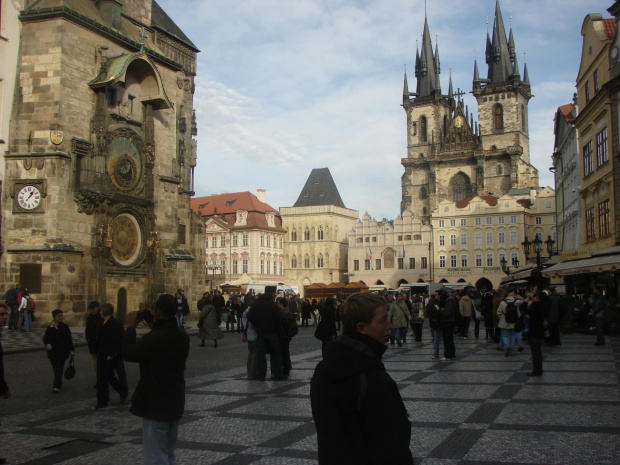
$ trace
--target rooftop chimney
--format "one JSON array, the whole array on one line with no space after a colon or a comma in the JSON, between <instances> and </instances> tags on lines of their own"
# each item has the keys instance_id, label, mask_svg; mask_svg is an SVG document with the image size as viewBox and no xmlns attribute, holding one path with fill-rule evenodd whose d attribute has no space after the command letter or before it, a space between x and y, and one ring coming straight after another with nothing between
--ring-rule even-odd
<instances>
[{"instance_id":1,"label":"rooftop chimney","mask_svg":"<svg viewBox=\"0 0 620 465\"><path fill-rule=\"evenodd\" d=\"M257 193L256 196L260 202L265 203L266 203L266 189L257 189Z\"/></svg>"}]
</instances>

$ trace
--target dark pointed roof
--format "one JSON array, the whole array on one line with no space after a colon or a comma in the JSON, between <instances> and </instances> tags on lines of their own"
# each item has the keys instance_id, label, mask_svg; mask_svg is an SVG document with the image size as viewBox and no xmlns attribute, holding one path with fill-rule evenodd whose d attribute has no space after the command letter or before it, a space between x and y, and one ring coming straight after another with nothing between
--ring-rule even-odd
<instances>
[{"instance_id":1,"label":"dark pointed roof","mask_svg":"<svg viewBox=\"0 0 620 465\"><path fill-rule=\"evenodd\" d=\"M417 78L417 85L416 92L417 96L422 97L431 96L439 88L437 81L439 74L438 64L432 49L432 45L427 18L425 18L423 36L420 57L416 61L415 74Z\"/></svg>"},{"instance_id":2,"label":"dark pointed roof","mask_svg":"<svg viewBox=\"0 0 620 465\"><path fill-rule=\"evenodd\" d=\"M330 205L334 205L342 208L346 208L343 202L330 172L328 168L321 168L319 169L313 169L294 206L295 207Z\"/></svg>"},{"instance_id":3,"label":"dark pointed roof","mask_svg":"<svg viewBox=\"0 0 620 465\"><path fill-rule=\"evenodd\" d=\"M160 29L177 39L196 51L199 51L193 43L164 11L155 0L152 3L151 22L152 26Z\"/></svg>"},{"instance_id":4,"label":"dark pointed roof","mask_svg":"<svg viewBox=\"0 0 620 465\"><path fill-rule=\"evenodd\" d=\"M499 0L496 0L495 15L493 27L491 48L489 54L487 51L488 79L493 83L505 82L513 75L513 66L511 62L511 56L506 37L506 33L499 3Z\"/></svg>"}]
</instances>

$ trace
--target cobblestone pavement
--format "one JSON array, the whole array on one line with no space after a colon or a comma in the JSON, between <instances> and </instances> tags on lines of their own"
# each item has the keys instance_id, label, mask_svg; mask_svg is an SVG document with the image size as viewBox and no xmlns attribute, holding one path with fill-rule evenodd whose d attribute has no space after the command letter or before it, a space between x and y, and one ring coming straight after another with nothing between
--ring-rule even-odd
<instances>
[{"instance_id":1,"label":"cobblestone pavement","mask_svg":"<svg viewBox=\"0 0 620 465\"><path fill-rule=\"evenodd\" d=\"M405 344L402 348L391 346L384 356L386 368L399 386L413 425L411 447L416 464L430 465L479 464L620 464L620 393L619 389L620 339L616 338L603 347L593 347L593 336L564 335L562 346L544 348L544 377L531 379L526 374L531 368L529 349L508 358L484 340L457 340L457 361L441 362L431 360L432 346L429 342ZM221 372L187 378L186 411L181 423L177 454L178 464L274 464L317 464L316 439L309 401L309 382L316 364L320 359L320 350L310 350L294 356L291 377L285 381L247 381L242 363ZM2 416L1 443L11 448L2 448L8 464L45 465L49 464L94 465L141 463L141 420L129 413L127 406L112 406L103 411L94 411L92 399L63 403L51 403L48 407Z\"/></svg>"}]
</instances>

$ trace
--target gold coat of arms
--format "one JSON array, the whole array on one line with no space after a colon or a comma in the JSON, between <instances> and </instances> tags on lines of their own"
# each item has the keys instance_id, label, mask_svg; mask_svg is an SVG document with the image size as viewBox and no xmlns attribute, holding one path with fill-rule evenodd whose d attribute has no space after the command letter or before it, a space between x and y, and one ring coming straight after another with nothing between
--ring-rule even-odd
<instances>
[{"instance_id":1,"label":"gold coat of arms","mask_svg":"<svg viewBox=\"0 0 620 465\"><path fill-rule=\"evenodd\" d=\"M62 143L64 139L64 135L63 131L50 131L50 139L53 144L58 145Z\"/></svg>"}]
</instances>

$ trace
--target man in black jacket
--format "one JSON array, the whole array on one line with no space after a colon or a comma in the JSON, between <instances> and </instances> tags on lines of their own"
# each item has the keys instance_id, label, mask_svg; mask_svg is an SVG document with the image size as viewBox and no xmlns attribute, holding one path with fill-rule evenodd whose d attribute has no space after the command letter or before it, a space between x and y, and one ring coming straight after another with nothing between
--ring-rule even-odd
<instances>
[{"instance_id":1,"label":"man in black jacket","mask_svg":"<svg viewBox=\"0 0 620 465\"><path fill-rule=\"evenodd\" d=\"M53 368L54 376L53 387L52 391L58 393L62 388L62 381L65 361L74 354L74 347L71 332L69 326L62 321L64 316L62 310L56 309L52 311L53 321L44 334L43 339L49 360Z\"/></svg>"},{"instance_id":2,"label":"man in black jacket","mask_svg":"<svg viewBox=\"0 0 620 465\"><path fill-rule=\"evenodd\" d=\"M258 378L261 382L265 380L267 369L266 354L270 353L270 358L272 378L276 380L284 378L282 372L282 358L279 335L282 328L282 319L280 311L269 292L259 295L258 299L250 309L247 315L247 319L253 326L258 336L257 345L257 356L259 376Z\"/></svg>"},{"instance_id":3,"label":"man in black jacket","mask_svg":"<svg viewBox=\"0 0 620 465\"><path fill-rule=\"evenodd\" d=\"M175 297L169 294L159 295L153 314L154 318L150 332L143 336L140 341L136 341L137 312L128 313L126 320L127 329L123 343L123 355L125 360L140 363L140 380L132 398L131 413L143 418L143 459L145 464L176 464L175 453L179 422L183 414L185 402L185 382L184 375L185 365L189 352L189 336L177 326L175 317L177 304Z\"/></svg>"},{"instance_id":4,"label":"man in black jacket","mask_svg":"<svg viewBox=\"0 0 620 465\"><path fill-rule=\"evenodd\" d=\"M121 344L124 334L124 329L122 323L115 319L113 315L114 311L114 305L107 303L101 306L101 316L102 322L99 328L96 347L97 359L97 404L95 408L99 409L107 407L109 400L109 386L110 384L119 395L121 405L124 402L128 394L128 384L121 351Z\"/></svg>"},{"instance_id":5,"label":"man in black jacket","mask_svg":"<svg viewBox=\"0 0 620 465\"><path fill-rule=\"evenodd\" d=\"M317 366L311 381L310 391L312 412L317 432L319 465L365 464L370 465L396 464L403 465L413 465L413 458L409 448L411 428L407 412L396 384L386 371L382 361L391 328L387 315L386 301L383 297L370 293L358 293L350 295L342 307L343 334L327 346L323 360Z\"/></svg>"},{"instance_id":6,"label":"man in black jacket","mask_svg":"<svg viewBox=\"0 0 620 465\"><path fill-rule=\"evenodd\" d=\"M87 305L88 314L85 329L85 337L88 345L91 361L91 365L96 378L97 375L97 344L99 332L102 321L100 313L100 304L96 301L92 301ZM95 389L97 386L95 383Z\"/></svg>"},{"instance_id":7,"label":"man in black jacket","mask_svg":"<svg viewBox=\"0 0 620 465\"><path fill-rule=\"evenodd\" d=\"M5 380L4 374L3 353L3 349L0 341L0 396L5 399L11 398L11 392ZM6 304L0 303L0 328L5 326L8 318L10 310ZM0 458L0 464L6 463L6 458ZM1 336L1 330L0 333Z\"/></svg>"}]
</instances>

